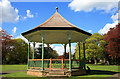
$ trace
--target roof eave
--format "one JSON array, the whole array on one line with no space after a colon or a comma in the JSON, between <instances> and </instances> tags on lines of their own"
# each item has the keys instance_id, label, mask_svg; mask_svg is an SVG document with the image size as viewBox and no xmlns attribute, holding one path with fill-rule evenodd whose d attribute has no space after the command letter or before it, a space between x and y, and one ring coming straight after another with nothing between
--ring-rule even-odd
<instances>
[{"instance_id":1,"label":"roof eave","mask_svg":"<svg viewBox=\"0 0 120 79\"><path fill-rule=\"evenodd\" d=\"M70 27L38 27L38 28L27 31L21 34L24 36L30 33L40 30L73 30L87 35L91 36L92 34L83 30L79 29L80 28Z\"/></svg>"}]
</instances>

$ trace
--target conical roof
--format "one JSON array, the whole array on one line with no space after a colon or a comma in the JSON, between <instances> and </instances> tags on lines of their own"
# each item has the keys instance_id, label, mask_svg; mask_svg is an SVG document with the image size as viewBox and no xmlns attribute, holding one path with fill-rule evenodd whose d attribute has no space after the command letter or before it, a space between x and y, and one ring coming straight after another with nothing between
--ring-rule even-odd
<instances>
[{"instance_id":1,"label":"conical roof","mask_svg":"<svg viewBox=\"0 0 120 79\"><path fill-rule=\"evenodd\" d=\"M72 24L59 14L57 10L50 18L43 23L36 27L36 28L41 27L73 27L78 28Z\"/></svg>"},{"instance_id":2,"label":"conical roof","mask_svg":"<svg viewBox=\"0 0 120 79\"><path fill-rule=\"evenodd\" d=\"M45 37L45 43L51 44L54 43L58 43L67 44L68 42L68 34L72 35L71 36L71 42L76 42L84 40L89 36L91 35L91 34L85 31L80 29L72 24L64 18L59 14L57 9L56 8L56 12L47 20L43 23L36 27L30 30L23 33L22 34L24 37L31 41L40 42L42 41L41 38L43 34Z\"/></svg>"}]
</instances>

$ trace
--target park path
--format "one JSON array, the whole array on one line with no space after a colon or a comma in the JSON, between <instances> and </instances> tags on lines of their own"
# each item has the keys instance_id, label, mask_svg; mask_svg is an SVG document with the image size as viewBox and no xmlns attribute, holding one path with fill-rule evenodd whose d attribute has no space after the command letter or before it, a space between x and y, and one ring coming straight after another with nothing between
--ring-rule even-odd
<instances>
[{"instance_id":1,"label":"park path","mask_svg":"<svg viewBox=\"0 0 120 79\"><path fill-rule=\"evenodd\" d=\"M116 73L118 74L115 74L111 77L118 77L118 79L120 79L120 73Z\"/></svg>"},{"instance_id":2,"label":"park path","mask_svg":"<svg viewBox=\"0 0 120 79\"><path fill-rule=\"evenodd\" d=\"M118 74L115 74L111 77L106 77L101 79L120 79L120 73L116 73Z\"/></svg>"}]
</instances>

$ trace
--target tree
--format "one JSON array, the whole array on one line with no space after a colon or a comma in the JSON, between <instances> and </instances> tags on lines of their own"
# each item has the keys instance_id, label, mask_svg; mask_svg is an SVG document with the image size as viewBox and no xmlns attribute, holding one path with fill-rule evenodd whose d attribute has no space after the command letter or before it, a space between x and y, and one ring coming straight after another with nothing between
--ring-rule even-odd
<instances>
[{"instance_id":1,"label":"tree","mask_svg":"<svg viewBox=\"0 0 120 79\"><path fill-rule=\"evenodd\" d=\"M100 45L100 50L102 50L98 53L101 55L99 55L101 59L104 59L105 61L108 60L108 54L105 47L106 47L107 43L106 41L102 40L101 39L100 43L99 47Z\"/></svg>"},{"instance_id":2,"label":"tree","mask_svg":"<svg viewBox=\"0 0 120 79\"><path fill-rule=\"evenodd\" d=\"M27 43L23 40L19 38L18 39L14 39L15 44L14 42L12 46L13 46L11 53L10 51L9 62L11 64L16 64L23 63L27 63L27 57L28 53L27 50L28 52L28 47Z\"/></svg>"},{"instance_id":3,"label":"tree","mask_svg":"<svg viewBox=\"0 0 120 79\"><path fill-rule=\"evenodd\" d=\"M22 64L27 62L27 44L24 40L20 39L14 39L11 35L7 34L7 32L6 31L2 29L0 32L2 34L1 38L2 37L0 40L2 43L2 48L1 46L2 50L2 64L17 64L21 63Z\"/></svg>"},{"instance_id":4,"label":"tree","mask_svg":"<svg viewBox=\"0 0 120 79\"><path fill-rule=\"evenodd\" d=\"M117 24L119 25L115 25L117 26L113 28L110 28L110 32L109 30L108 33L104 36L104 40L109 44L106 46L106 50L109 54L109 57L113 58L111 59L114 60L115 63L113 64L117 64L117 60L119 59L120 55L120 24Z\"/></svg>"},{"instance_id":5,"label":"tree","mask_svg":"<svg viewBox=\"0 0 120 79\"><path fill-rule=\"evenodd\" d=\"M56 50L53 50L52 53L52 58L55 58L55 60L58 56L58 54Z\"/></svg>"},{"instance_id":6,"label":"tree","mask_svg":"<svg viewBox=\"0 0 120 79\"><path fill-rule=\"evenodd\" d=\"M85 50L86 58L88 61L92 59L94 59L95 64L97 64L97 59L101 59L101 58L105 57L106 53L104 47L105 44L106 46L106 42L104 41L103 40L103 36L97 33L94 33L92 36L85 40ZM79 57L79 51L78 44L76 45L75 54L75 58L78 59ZM81 57L83 60L83 45L81 41L80 43L80 47L81 51L80 49L81 53Z\"/></svg>"},{"instance_id":7,"label":"tree","mask_svg":"<svg viewBox=\"0 0 120 79\"><path fill-rule=\"evenodd\" d=\"M85 41L87 45L86 50L86 52L90 58L94 58L94 61L96 65L97 63L97 59L99 59L103 56L102 52L103 53L102 49L100 45L102 45L100 43L102 42L103 38L103 36L97 33L94 33L91 37L85 40Z\"/></svg>"},{"instance_id":8,"label":"tree","mask_svg":"<svg viewBox=\"0 0 120 79\"><path fill-rule=\"evenodd\" d=\"M7 34L7 32L6 31L2 29L0 32L1 35L2 33L1 38L0 40L2 44L1 47L2 45L1 49L2 47L2 63L5 64L6 64L8 59L9 53L7 52L11 51L11 46L13 42L14 44L13 38L12 40L13 37L11 35Z\"/></svg>"},{"instance_id":9,"label":"tree","mask_svg":"<svg viewBox=\"0 0 120 79\"><path fill-rule=\"evenodd\" d=\"M44 58L46 59L53 58L57 58L58 56L57 52L50 47L48 48L49 47L44 47ZM36 47L35 54L35 58L37 59L41 59L42 57L42 45L38 45L40 46L37 48Z\"/></svg>"}]
</instances>

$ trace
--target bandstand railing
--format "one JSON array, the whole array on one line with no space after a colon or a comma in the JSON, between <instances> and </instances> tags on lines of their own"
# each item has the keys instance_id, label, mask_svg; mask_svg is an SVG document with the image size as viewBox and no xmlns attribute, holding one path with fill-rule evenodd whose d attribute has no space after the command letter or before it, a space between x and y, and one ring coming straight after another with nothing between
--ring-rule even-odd
<instances>
[{"instance_id":1,"label":"bandstand railing","mask_svg":"<svg viewBox=\"0 0 120 79\"><path fill-rule=\"evenodd\" d=\"M44 59L44 69L52 70L57 69L62 69L60 70L69 69L69 59L55 59L49 58L51 59ZM41 69L42 67L42 59L29 59L29 61L28 68L31 69ZM71 61L72 65L72 68L79 68L79 60L72 59L72 63Z\"/></svg>"}]
</instances>

